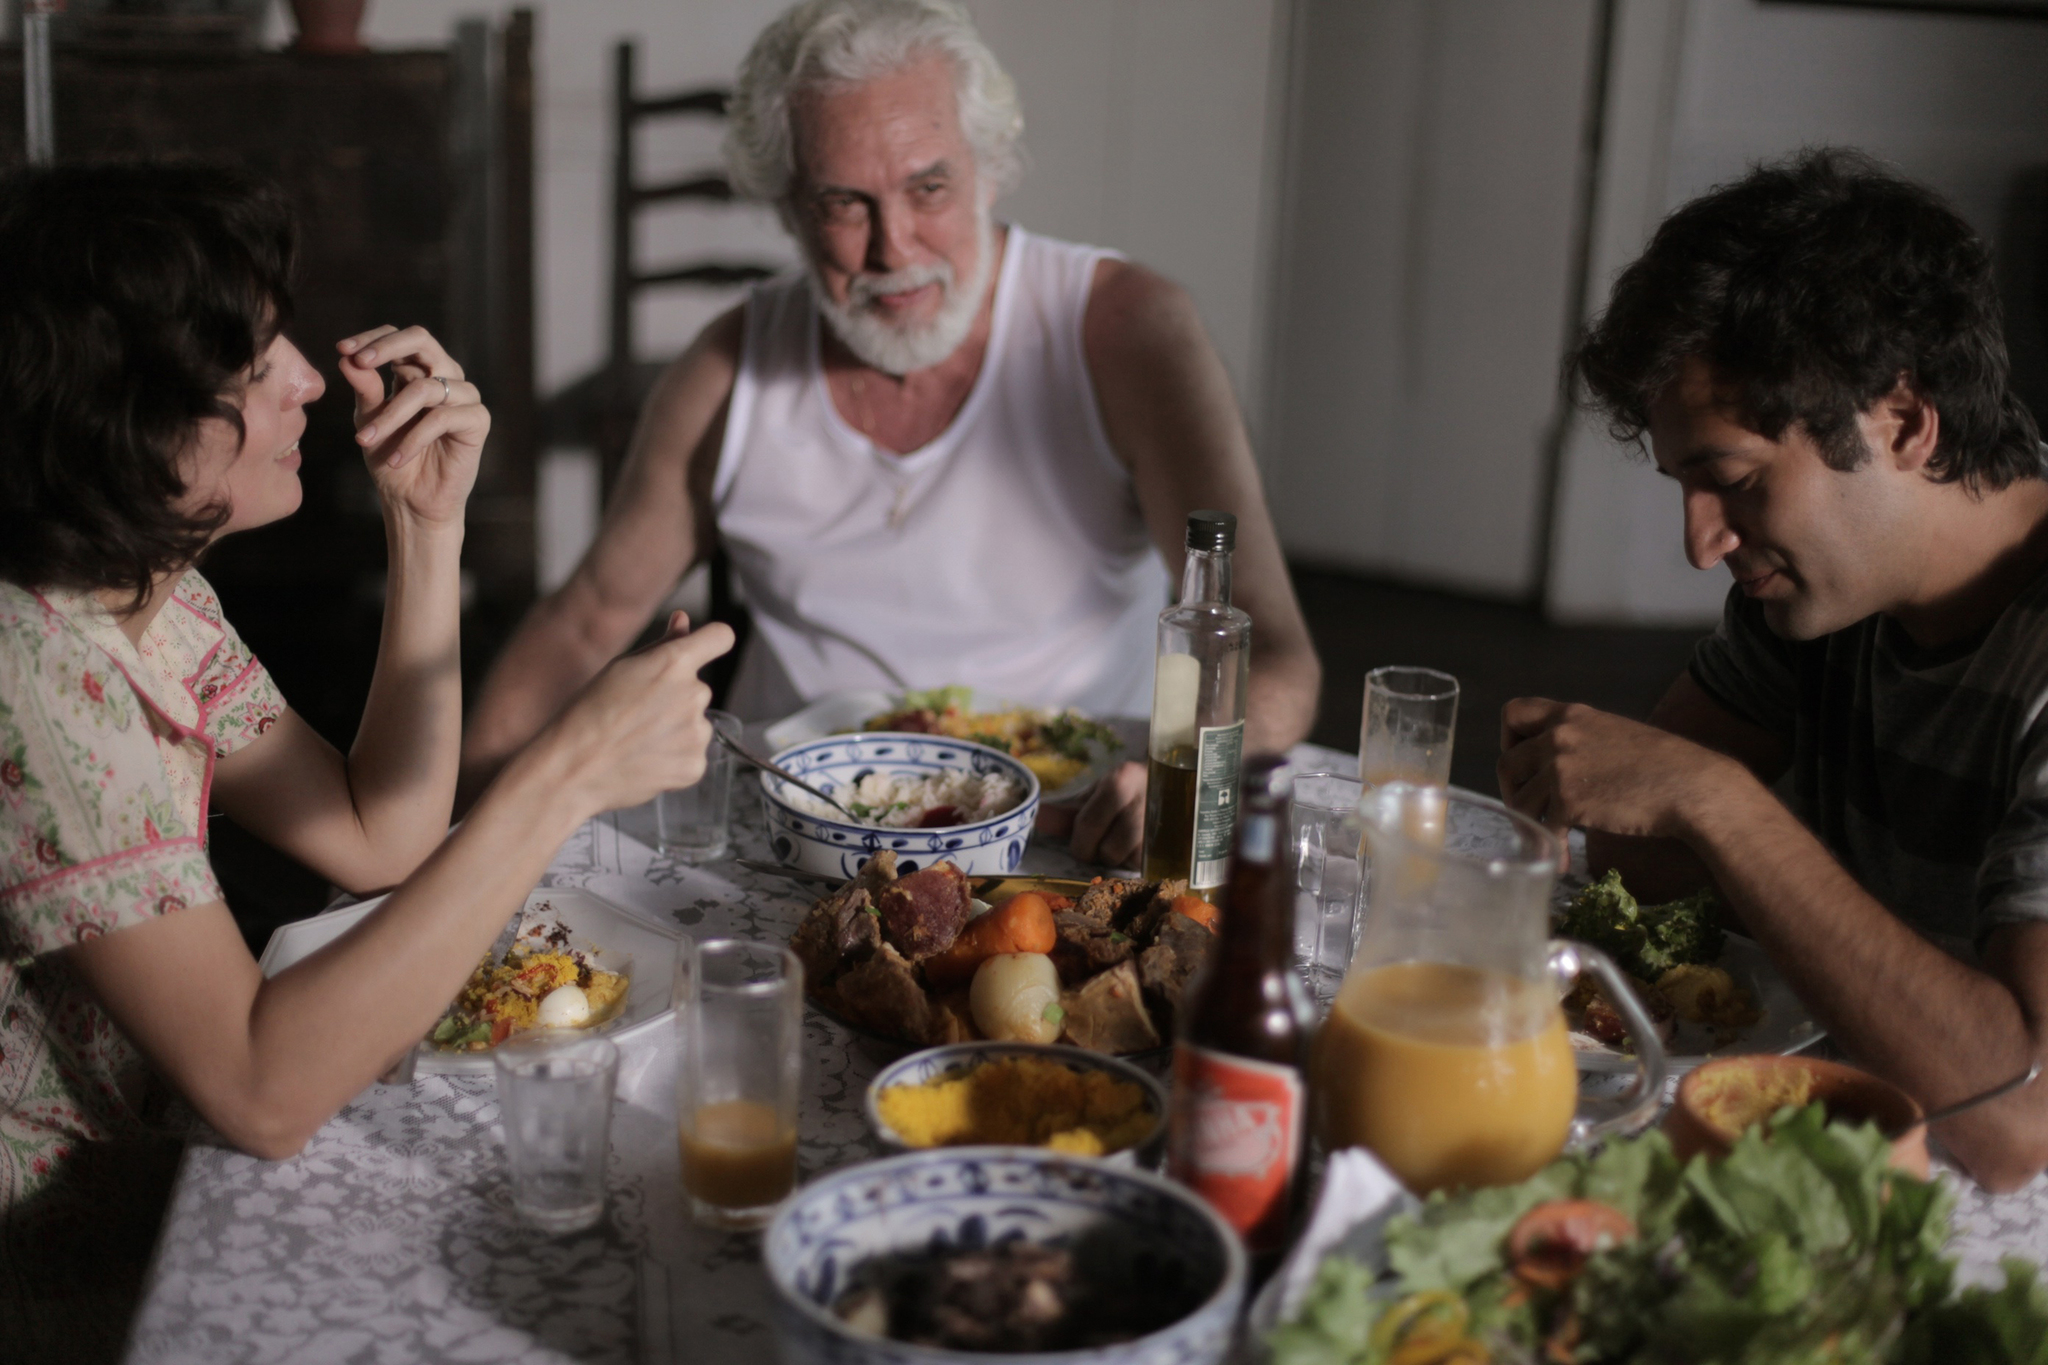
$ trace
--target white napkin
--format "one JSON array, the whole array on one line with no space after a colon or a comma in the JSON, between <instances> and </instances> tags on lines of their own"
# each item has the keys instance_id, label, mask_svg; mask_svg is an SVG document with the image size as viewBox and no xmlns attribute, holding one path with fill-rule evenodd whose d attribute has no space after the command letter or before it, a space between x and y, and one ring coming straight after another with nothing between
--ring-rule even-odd
<instances>
[{"instance_id":1,"label":"white napkin","mask_svg":"<svg viewBox=\"0 0 2048 1365\"><path fill-rule=\"evenodd\" d=\"M1420 1207L1420 1202L1402 1187L1397 1178L1366 1148L1348 1148L1332 1154L1327 1160L1311 1216L1300 1238L1255 1300L1247 1320L1248 1336L1255 1342L1297 1310L1325 1255L1340 1250L1369 1265L1384 1265L1383 1230L1389 1217Z\"/></svg>"}]
</instances>

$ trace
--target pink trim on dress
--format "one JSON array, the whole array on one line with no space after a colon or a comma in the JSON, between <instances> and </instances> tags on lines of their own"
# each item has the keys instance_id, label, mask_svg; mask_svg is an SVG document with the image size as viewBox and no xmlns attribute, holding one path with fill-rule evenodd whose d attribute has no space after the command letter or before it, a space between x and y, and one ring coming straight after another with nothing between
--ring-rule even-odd
<instances>
[{"instance_id":1,"label":"pink trim on dress","mask_svg":"<svg viewBox=\"0 0 2048 1365\"><path fill-rule=\"evenodd\" d=\"M4 903L32 890L45 889L61 883L66 879L111 864L148 855L155 855L189 845L205 858L205 841L201 835L195 834L137 845L63 868L30 881L0 890L0 903Z\"/></svg>"}]
</instances>

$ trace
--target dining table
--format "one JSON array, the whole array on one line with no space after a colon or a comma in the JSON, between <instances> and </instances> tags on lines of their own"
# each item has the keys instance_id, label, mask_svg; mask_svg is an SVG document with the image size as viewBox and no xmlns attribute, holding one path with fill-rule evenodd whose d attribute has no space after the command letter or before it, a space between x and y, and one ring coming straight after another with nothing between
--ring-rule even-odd
<instances>
[{"instance_id":1,"label":"dining table","mask_svg":"<svg viewBox=\"0 0 2048 1365\"><path fill-rule=\"evenodd\" d=\"M492 1075L431 1075L367 1087L287 1161L258 1160L200 1128L185 1150L125 1356L152 1365L252 1362L616 1362L620 1365L769 1365L776 1353L759 1234L718 1232L693 1225L681 1186L673 1100L674 1032L660 1028L622 1044L603 1220L585 1232L551 1236L524 1225L514 1213ZM692 866L656 849L651 805L607 813L586 822L554 856L542 885L581 888L672 932L783 942L816 898L819 889L734 861L770 859L757 784L749 776L734 783L733 857ZM884 1154L863 1119L864 1092L875 1073L904 1049L857 1033L809 1007L804 1018L805 1088L799 1123L800 1179ZM2001 1257L2048 1261L2048 1176L1996 1197L1944 1166L1957 1198L1952 1245L1964 1282L1997 1283ZM1028 846L1020 872L1050 876L1094 875L1054 840ZM1304 744L1290 755L1305 767L1355 773L1353 757Z\"/></svg>"}]
</instances>

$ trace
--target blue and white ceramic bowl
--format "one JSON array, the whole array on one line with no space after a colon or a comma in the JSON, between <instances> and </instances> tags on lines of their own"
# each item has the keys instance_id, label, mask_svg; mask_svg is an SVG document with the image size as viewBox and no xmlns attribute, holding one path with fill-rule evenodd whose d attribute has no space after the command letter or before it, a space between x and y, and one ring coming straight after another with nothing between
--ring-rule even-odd
<instances>
[{"instance_id":1,"label":"blue and white ceramic bowl","mask_svg":"<svg viewBox=\"0 0 2048 1365\"><path fill-rule=\"evenodd\" d=\"M1159 1176L1021 1147L967 1147L915 1153L845 1168L796 1191L764 1235L763 1260L775 1290L774 1321L786 1365L1035 1365L1216 1365L1227 1353L1247 1279L1246 1255L1233 1231L1197 1195ZM1129 1276L1133 1292L1160 1293L1163 1286L1180 1285L1198 1305L1178 1321L1133 1341L1096 1349L999 1356L918 1346L854 1332L830 1310L853 1270L870 1257L945 1244L979 1247L1016 1232L1035 1243L1061 1239L1108 1274Z\"/></svg>"},{"instance_id":2,"label":"blue and white ceramic bowl","mask_svg":"<svg viewBox=\"0 0 2048 1365\"><path fill-rule=\"evenodd\" d=\"M870 1127L881 1142L894 1152L913 1149L882 1117L879 1100L883 1091L898 1085L919 1085L957 1073L963 1074L984 1063L1011 1057L1033 1057L1081 1071L1100 1071L1141 1088L1155 1123L1144 1141L1102 1158L1112 1164L1127 1167L1155 1168L1163 1155L1167 1113L1167 1093L1158 1079L1125 1060L1068 1046L987 1040L978 1040L923 1049L891 1063L879 1072L866 1090L865 1111Z\"/></svg>"},{"instance_id":3,"label":"blue and white ceramic bowl","mask_svg":"<svg viewBox=\"0 0 2048 1365\"><path fill-rule=\"evenodd\" d=\"M1040 786L1030 769L1007 753L984 745L924 734L876 732L828 737L798 744L773 755L775 763L839 799L869 772L883 772L916 780L953 768L983 774L1000 771L1019 780L1025 799L1008 811L977 823L926 829L893 829L857 824L840 817L821 817L798 809L787 799L788 784L767 770L760 773L770 844L779 862L817 873L850 878L871 855L885 848L896 853L899 875L948 860L970 876L1009 874L1018 868L1032 832L1040 802Z\"/></svg>"}]
</instances>

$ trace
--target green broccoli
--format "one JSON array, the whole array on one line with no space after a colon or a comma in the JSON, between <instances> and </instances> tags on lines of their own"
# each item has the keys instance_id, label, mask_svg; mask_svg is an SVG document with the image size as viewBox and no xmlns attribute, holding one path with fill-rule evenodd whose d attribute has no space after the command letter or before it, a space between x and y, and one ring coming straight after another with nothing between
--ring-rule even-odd
<instances>
[{"instance_id":1,"label":"green broccoli","mask_svg":"<svg viewBox=\"0 0 2048 1365\"><path fill-rule=\"evenodd\" d=\"M1584 942L1607 953L1626 973L1651 982L1674 966L1710 963L1720 955L1725 936L1716 918L1716 899L1712 889L1704 889L1686 898L1660 905L1641 906L1624 887L1618 870L1610 869L1601 879L1586 886L1568 905L1555 926L1562 937Z\"/></svg>"},{"instance_id":2,"label":"green broccoli","mask_svg":"<svg viewBox=\"0 0 2048 1365\"><path fill-rule=\"evenodd\" d=\"M1652 981L1674 966L1711 963L1719 957L1726 935L1718 922L1716 894L1708 887L1692 895L1663 905L1642 907L1639 914L1648 932L1648 940L1637 955L1644 970L1635 974Z\"/></svg>"}]
</instances>

